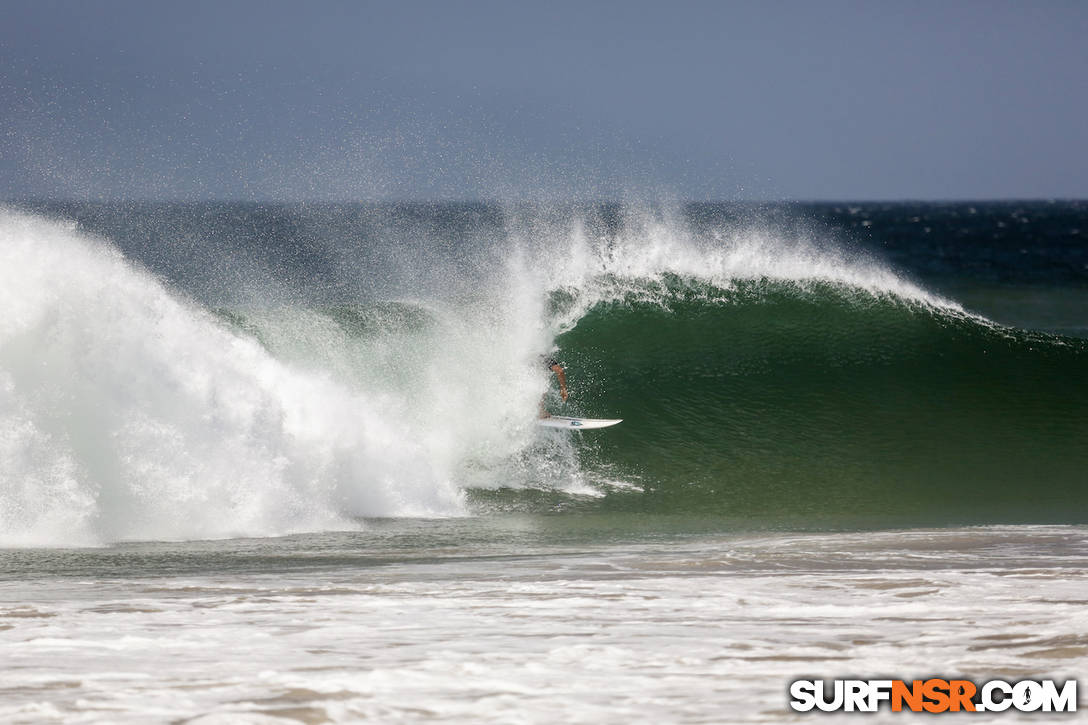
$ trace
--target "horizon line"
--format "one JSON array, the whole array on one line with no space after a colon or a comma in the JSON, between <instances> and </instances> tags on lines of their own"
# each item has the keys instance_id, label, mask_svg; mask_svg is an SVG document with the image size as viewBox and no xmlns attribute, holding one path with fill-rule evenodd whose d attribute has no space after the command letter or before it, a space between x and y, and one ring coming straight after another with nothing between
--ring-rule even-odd
<instances>
[{"instance_id":1,"label":"horizon line","mask_svg":"<svg viewBox=\"0 0 1088 725\"><path fill-rule=\"evenodd\" d=\"M452 205L511 205L522 204L545 205L636 205L642 203L668 203L684 205L706 204L711 205L795 204L806 205L841 204L929 204L1010 203L1069 203L1088 202L1088 197L966 197L932 198L916 197L863 199L851 198L807 198L727 199L619 199L597 198L538 199L462 198L334 199L322 198L158 197L150 198L120 197L105 198L46 196L0 198L0 204L85 203L116 204L120 203L143 204L167 203L188 204L291 204Z\"/></svg>"}]
</instances>

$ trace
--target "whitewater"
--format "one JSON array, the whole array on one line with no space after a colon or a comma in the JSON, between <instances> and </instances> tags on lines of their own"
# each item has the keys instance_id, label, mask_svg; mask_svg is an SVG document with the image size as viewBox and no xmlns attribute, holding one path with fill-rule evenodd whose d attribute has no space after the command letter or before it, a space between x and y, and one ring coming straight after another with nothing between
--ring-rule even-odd
<instances>
[{"instance_id":1,"label":"whitewater","mask_svg":"<svg viewBox=\"0 0 1088 725\"><path fill-rule=\"evenodd\" d=\"M21 216L7 216L0 227L5 319L0 329L2 356L4 496L1 519L6 543L81 544L123 539L200 538L351 527L347 516L448 514L460 511L460 496L438 461L421 451L437 449L419 438L390 401L346 389L325 376L304 373L278 362L251 339L231 333L206 312L163 286L102 241L86 240L65 227ZM366 487L351 484L365 478Z\"/></svg>"}]
</instances>

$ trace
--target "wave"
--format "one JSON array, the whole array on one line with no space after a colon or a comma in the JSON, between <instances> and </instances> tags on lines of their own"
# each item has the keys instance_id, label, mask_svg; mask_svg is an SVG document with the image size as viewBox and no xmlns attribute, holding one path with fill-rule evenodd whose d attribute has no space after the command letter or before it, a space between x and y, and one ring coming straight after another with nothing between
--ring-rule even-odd
<instances>
[{"instance_id":1,"label":"wave","mask_svg":"<svg viewBox=\"0 0 1088 725\"><path fill-rule=\"evenodd\" d=\"M785 239L752 227L699 234L662 214L632 213L621 221L516 208L504 216L499 240L446 241L448 262L434 266L435 250L416 268L407 253L375 254L396 264L364 271L374 282L323 281L329 289L381 288L382 295L333 300L261 292L247 281L245 300L204 302L154 271L155 258L127 258L110 241L22 211L0 213L0 465L0 545L82 545L134 539L195 539L359 527L368 516L454 516L494 510L684 513L793 522L836 516L965 520L1084 520L1086 458L1084 369L1086 342L1002 328L904 278L866 254L802 238ZM580 436L541 431L532 423L550 383L538 357L554 347L567 367L577 413L626 419L607 433ZM234 249L215 235L200 242L200 284L215 286L215 259L230 259Z\"/></svg>"}]
</instances>

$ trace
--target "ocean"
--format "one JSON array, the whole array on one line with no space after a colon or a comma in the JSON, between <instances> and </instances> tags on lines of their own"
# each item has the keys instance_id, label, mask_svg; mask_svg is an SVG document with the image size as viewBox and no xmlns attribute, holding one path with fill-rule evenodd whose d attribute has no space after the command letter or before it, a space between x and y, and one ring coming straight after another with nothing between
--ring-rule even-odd
<instances>
[{"instance_id":1,"label":"ocean","mask_svg":"<svg viewBox=\"0 0 1088 725\"><path fill-rule=\"evenodd\" d=\"M797 679L1076 679L1088 662L1088 202L626 204L11 202L0 208L0 714L4 722L320 723L325 722L791 722L813 717L790 710L789 683ZM554 414L625 419L615 428L574 433L535 425L541 405ZM571 396L564 404L541 358L551 354L564 365ZM974 723L1039 718L1012 711L969 716ZM915 719L885 710L871 721Z\"/></svg>"}]
</instances>

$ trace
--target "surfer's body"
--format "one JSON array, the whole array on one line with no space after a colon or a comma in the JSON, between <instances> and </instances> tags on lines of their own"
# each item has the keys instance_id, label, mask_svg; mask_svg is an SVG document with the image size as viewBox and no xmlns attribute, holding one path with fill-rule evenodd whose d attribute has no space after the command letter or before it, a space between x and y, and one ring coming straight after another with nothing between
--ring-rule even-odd
<instances>
[{"instance_id":1,"label":"surfer's body","mask_svg":"<svg viewBox=\"0 0 1088 725\"><path fill-rule=\"evenodd\" d=\"M564 403L568 398L568 393L566 383L565 370L554 357L548 356L543 356L542 361L547 369L555 373L557 379L559 384L559 394ZM542 398L540 405L540 417L544 418L551 416L545 409L544 402Z\"/></svg>"}]
</instances>

